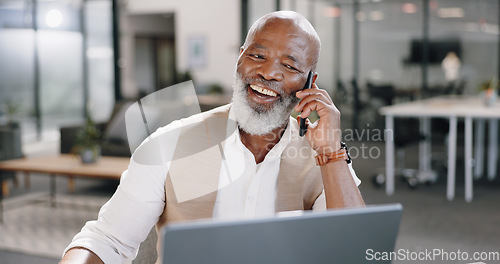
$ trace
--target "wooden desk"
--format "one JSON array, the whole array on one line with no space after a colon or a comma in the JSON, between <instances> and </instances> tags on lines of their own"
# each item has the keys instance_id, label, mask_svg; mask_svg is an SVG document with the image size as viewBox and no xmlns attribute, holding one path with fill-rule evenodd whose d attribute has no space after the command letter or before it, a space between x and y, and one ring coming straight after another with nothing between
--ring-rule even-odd
<instances>
[{"instance_id":1,"label":"wooden desk","mask_svg":"<svg viewBox=\"0 0 500 264\"><path fill-rule=\"evenodd\" d=\"M105 179L114 179L119 180L123 172L127 169L130 158L126 157L117 157L103 156L95 163L87 164L83 164L78 156L69 154L59 154L61 155L41 157L16 159L0 162L0 170L29 173L42 173L49 174L51 178L50 192L51 200L51 205L55 207L55 176L64 176L69 178L68 187L70 191L74 191L74 181L75 177ZM0 195L0 221L2 212L2 195Z\"/></svg>"}]
</instances>

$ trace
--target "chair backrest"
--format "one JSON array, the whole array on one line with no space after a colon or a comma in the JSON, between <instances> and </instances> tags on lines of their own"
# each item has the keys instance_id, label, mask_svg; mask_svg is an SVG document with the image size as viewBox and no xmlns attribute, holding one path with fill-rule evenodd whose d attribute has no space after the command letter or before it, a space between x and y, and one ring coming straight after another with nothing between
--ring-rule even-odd
<instances>
[{"instance_id":1,"label":"chair backrest","mask_svg":"<svg viewBox=\"0 0 500 264\"><path fill-rule=\"evenodd\" d=\"M21 128L18 126L11 126L8 125L4 126L0 126L0 160L7 160L11 159L20 158L24 156L22 151L21 140Z\"/></svg>"},{"instance_id":2,"label":"chair backrest","mask_svg":"<svg viewBox=\"0 0 500 264\"><path fill-rule=\"evenodd\" d=\"M367 87L371 98L377 98L382 99L386 106L387 105L392 105L393 101L395 97L395 89L393 85L392 84L388 84L376 85L370 82L367 82Z\"/></svg>"}]
</instances>

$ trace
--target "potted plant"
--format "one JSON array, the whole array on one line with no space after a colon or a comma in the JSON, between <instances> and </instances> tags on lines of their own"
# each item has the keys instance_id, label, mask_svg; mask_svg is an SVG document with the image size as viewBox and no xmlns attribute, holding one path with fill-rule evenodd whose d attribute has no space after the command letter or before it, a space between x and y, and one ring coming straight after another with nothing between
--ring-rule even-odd
<instances>
[{"instance_id":1,"label":"potted plant","mask_svg":"<svg viewBox=\"0 0 500 264\"><path fill-rule=\"evenodd\" d=\"M16 129L14 128L19 128L19 123L15 120L14 116L20 111L20 105L9 100L5 102L5 111L7 118L7 126Z\"/></svg>"},{"instance_id":2,"label":"potted plant","mask_svg":"<svg viewBox=\"0 0 500 264\"><path fill-rule=\"evenodd\" d=\"M100 131L96 126L93 120L89 117L87 117L84 126L77 132L76 137L76 143L74 147L74 152L79 154L80 158L83 163L93 163L97 161L101 155L101 150L100 145L101 135Z\"/></svg>"},{"instance_id":3,"label":"potted plant","mask_svg":"<svg viewBox=\"0 0 500 264\"><path fill-rule=\"evenodd\" d=\"M489 107L495 105L497 101L498 95L499 81L495 78L492 79L484 82L479 86L480 94L484 101L484 104Z\"/></svg>"}]
</instances>

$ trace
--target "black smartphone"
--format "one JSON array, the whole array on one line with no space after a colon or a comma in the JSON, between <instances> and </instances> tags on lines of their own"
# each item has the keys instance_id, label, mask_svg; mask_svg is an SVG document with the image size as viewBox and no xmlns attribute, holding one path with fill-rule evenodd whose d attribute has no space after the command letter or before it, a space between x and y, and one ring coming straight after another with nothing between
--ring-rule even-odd
<instances>
[{"instance_id":1,"label":"black smartphone","mask_svg":"<svg viewBox=\"0 0 500 264\"><path fill-rule=\"evenodd\" d=\"M306 119L304 118L300 118L300 125L299 134L301 137L304 136L307 131ZM313 72L311 71L309 71L306 81L306 82L304 86L301 90L307 89L312 87Z\"/></svg>"}]
</instances>

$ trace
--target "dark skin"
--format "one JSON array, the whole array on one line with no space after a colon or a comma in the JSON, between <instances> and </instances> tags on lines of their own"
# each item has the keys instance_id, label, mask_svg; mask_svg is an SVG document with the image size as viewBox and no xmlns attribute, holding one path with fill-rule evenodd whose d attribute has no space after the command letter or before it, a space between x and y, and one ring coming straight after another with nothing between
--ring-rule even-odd
<instances>
[{"instance_id":1,"label":"dark skin","mask_svg":"<svg viewBox=\"0 0 500 264\"><path fill-rule=\"evenodd\" d=\"M314 74L312 88L300 91L306 81L307 73L315 68L314 62L310 58L318 57L319 40L313 37L312 27L308 27L301 23L304 18L287 13L280 13L279 15L267 17L255 30L250 32L244 45L241 49L236 71L244 78L262 79L276 84L288 95L295 93L301 100L294 109L301 113L300 117L307 118L312 111L316 111L321 119L312 124L307 119L308 129L306 137L311 147L319 154L325 154L339 150L341 138L340 127L340 114L327 92L316 85L317 74ZM338 161L321 166L321 171L325 193L327 209L364 206L364 202L353 180L346 162ZM254 155L256 163L262 162L267 154L280 139L286 126L275 129L265 135L253 135L240 130L241 141ZM249 104L263 106L269 109L283 94L276 96L261 96L252 89L252 85L265 90L276 91L260 82L247 84Z\"/></svg>"},{"instance_id":2,"label":"dark skin","mask_svg":"<svg viewBox=\"0 0 500 264\"><path fill-rule=\"evenodd\" d=\"M247 149L251 151L255 158L257 164L263 161L266 155L279 140L285 129L284 127L280 127L272 131L269 135L257 136L249 134L242 130L240 130L240 137L242 142L246 147ZM277 136L280 136L276 139L276 138Z\"/></svg>"},{"instance_id":3,"label":"dark skin","mask_svg":"<svg viewBox=\"0 0 500 264\"><path fill-rule=\"evenodd\" d=\"M59 263L77 263L96 264L102 264L104 263L96 254L85 248L77 247L71 249L67 252Z\"/></svg>"},{"instance_id":4,"label":"dark skin","mask_svg":"<svg viewBox=\"0 0 500 264\"><path fill-rule=\"evenodd\" d=\"M328 153L338 150L340 145L340 114L327 92L320 89L314 82L311 89L298 92L304 85L309 70L313 70L315 65L311 58L317 57L319 50L319 40L314 38L310 33L311 28L300 26L302 18L285 12L278 15L274 13L262 20L261 25L254 31L249 33L245 45L241 48L237 66L237 71L244 77L260 78L274 82L281 87L286 94L295 94L301 101L295 108L297 112L302 112L301 117L306 118L312 111L316 110L321 119L312 124L307 120L308 128L306 138L313 149L319 153ZM327 208L340 208L360 206L364 206L363 200L352 178L346 162L341 161L329 163L321 167L321 171L325 192ZM256 163L262 162L267 154L280 139L287 125L277 128L265 135L252 135L240 130L241 141L254 155ZM59 263L103 263L101 259L94 253L84 248L71 248ZM249 91L248 95L251 104L258 104L267 108L271 108L273 103L279 98L259 96L248 87ZM258 86L263 89L271 89L259 83ZM317 79L317 74L314 74L313 82Z\"/></svg>"},{"instance_id":5,"label":"dark skin","mask_svg":"<svg viewBox=\"0 0 500 264\"><path fill-rule=\"evenodd\" d=\"M245 77L251 77L266 80L278 84L286 94L291 94L297 91L304 86L308 71L311 66L308 60L311 54L318 51L307 44L311 41L310 37L304 38L304 32L299 28L293 25L293 21L282 20L278 19L270 19L257 31L250 35L244 45L240 50L240 56L238 60L237 69L238 73ZM252 135L240 130L241 141L254 155L256 163L262 162L267 154L280 139L286 127L279 127L265 135ZM271 108L273 103L279 98L263 98L258 96L248 87L248 97L252 103L263 105L267 108ZM257 84L266 89L271 89L261 84Z\"/></svg>"}]
</instances>

